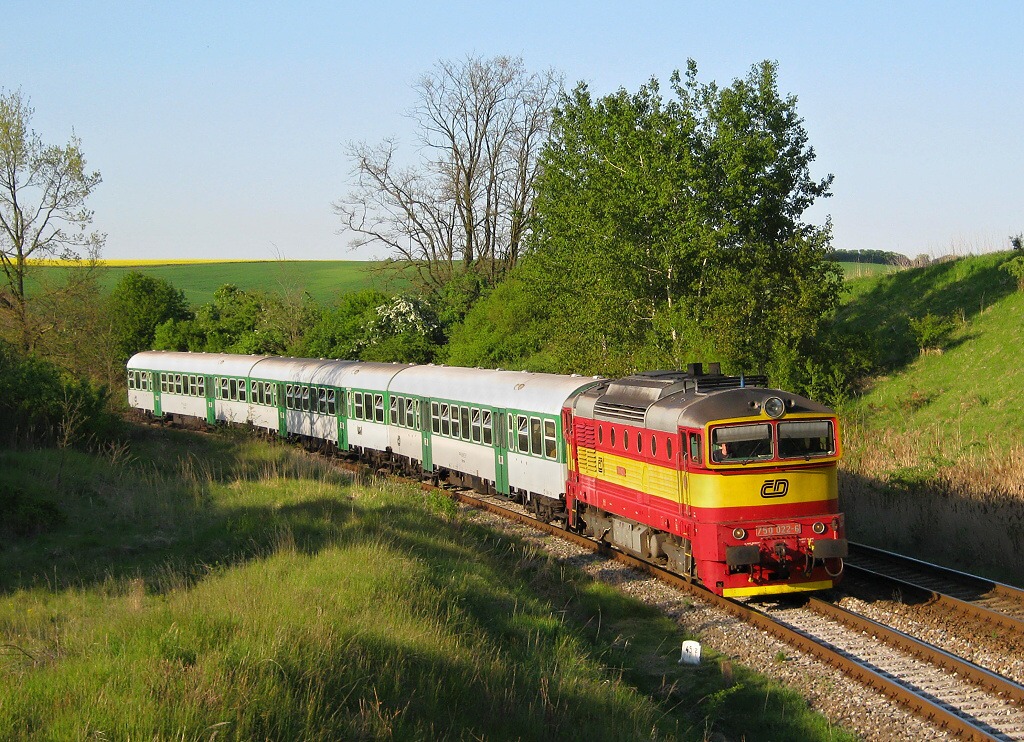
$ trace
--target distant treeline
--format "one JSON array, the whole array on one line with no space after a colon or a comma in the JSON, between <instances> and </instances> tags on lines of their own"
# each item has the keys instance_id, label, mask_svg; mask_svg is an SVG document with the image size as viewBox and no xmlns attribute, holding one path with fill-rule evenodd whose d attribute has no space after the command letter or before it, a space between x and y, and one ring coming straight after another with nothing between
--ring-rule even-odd
<instances>
[{"instance_id":1,"label":"distant treeline","mask_svg":"<svg viewBox=\"0 0 1024 742\"><path fill-rule=\"evenodd\" d=\"M909 266L912 261L905 255L896 252L877 250L841 250L837 249L832 251L830 257L836 262L847 262L903 266Z\"/></svg>"}]
</instances>

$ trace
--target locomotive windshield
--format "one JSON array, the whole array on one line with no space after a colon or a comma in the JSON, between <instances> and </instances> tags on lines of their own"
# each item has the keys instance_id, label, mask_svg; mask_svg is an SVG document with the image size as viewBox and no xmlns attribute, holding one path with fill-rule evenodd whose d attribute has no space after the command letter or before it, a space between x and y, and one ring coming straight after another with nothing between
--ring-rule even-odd
<instances>
[{"instance_id":1,"label":"locomotive windshield","mask_svg":"<svg viewBox=\"0 0 1024 742\"><path fill-rule=\"evenodd\" d=\"M773 452L771 428L770 424L754 424L715 428L712 432L712 460L716 462L742 462L755 460L772 459Z\"/></svg>"},{"instance_id":2,"label":"locomotive windshield","mask_svg":"<svg viewBox=\"0 0 1024 742\"><path fill-rule=\"evenodd\" d=\"M827 420L816 420L812 421L794 421L782 422L778 424L779 452L780 458L804 458L833 455L835 451L835 439L832 422Z\"/></svg>"}]
</instances>

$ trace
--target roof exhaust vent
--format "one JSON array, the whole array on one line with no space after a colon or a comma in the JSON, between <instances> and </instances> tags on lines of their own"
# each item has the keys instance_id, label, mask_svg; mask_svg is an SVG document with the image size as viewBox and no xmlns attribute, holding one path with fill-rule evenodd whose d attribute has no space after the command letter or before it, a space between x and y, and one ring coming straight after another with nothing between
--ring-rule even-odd
<instances>
[{"instance_id":1,"label":"roof exhaust vent","mask_svg":"<svg viewBox=\"0 0 1024 742\"><path fill-rule=\"evenodd\" d=\"M688 373L693 377L698 377L703 375L703 370L702 363L698 362L688 364Z\"/></svg>"},{"instance_id":2,"label":"roof exhaust vent","mask_svg":"<svg viewBox=\"0 0 1024 742\"><path fill-rule=\"evenodd\" d=\"M708 366L708 375L716 376L721 375L721 366L720 362L711 362Z\"/></svg>"}]
</instances>

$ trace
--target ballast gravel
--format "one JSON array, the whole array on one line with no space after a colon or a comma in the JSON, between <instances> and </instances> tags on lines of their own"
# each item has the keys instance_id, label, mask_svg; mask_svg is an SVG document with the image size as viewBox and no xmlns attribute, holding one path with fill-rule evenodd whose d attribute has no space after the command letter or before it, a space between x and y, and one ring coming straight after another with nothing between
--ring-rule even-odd
<instances>
[{"instance_id":1,"label":"ballast gravel","mask_svg":"<svg viewBox=\"0 0 1024 742\"><path fill-rule=\"evenodd\" d=\"M469 506L460 506L467 517L501 532L514 536L647 604L656 607L675 620L686 634L696 637L701 644L800 693L811 706L835 725L843 727L868 740L931 740L952 739L950 734L915 717L885 697L843 676L827 665L719 610L697 597L681 593L647 574L615 561L609 560L569 542Z\"/></svg>"}]
</instances>

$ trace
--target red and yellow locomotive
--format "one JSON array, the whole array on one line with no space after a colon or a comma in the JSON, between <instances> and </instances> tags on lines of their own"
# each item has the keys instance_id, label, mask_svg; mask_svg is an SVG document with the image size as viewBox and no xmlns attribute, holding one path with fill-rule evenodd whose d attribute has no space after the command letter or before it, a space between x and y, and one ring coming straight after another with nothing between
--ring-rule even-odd
<instances>
[{"instance_id":1,"label":"red and yellow locomotive","mask_svg":"<svg viewBox=\"0 0 1024 742\"><path fill-rule=\"evenodd\" d=\"M842 514L838 511L837 470L840 448L836 413L802 396L767 388L765 378L725 376L714 363L705 374L699 364L692 364L686 372L649 372L602 383L572 396L562 414L569 445L566 502L569 525L641 557L660 563L722 596L742 597L827 589L837 583L847 551Z\"/></svg>"}]
</instances>

